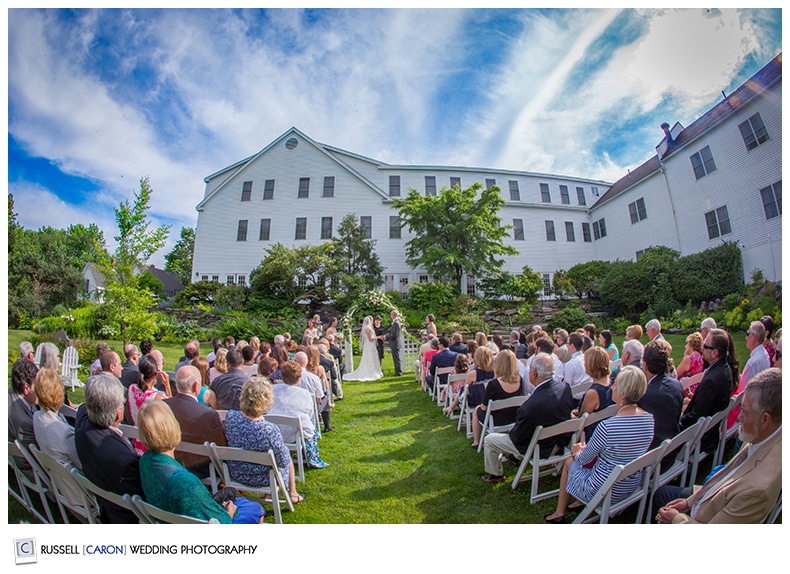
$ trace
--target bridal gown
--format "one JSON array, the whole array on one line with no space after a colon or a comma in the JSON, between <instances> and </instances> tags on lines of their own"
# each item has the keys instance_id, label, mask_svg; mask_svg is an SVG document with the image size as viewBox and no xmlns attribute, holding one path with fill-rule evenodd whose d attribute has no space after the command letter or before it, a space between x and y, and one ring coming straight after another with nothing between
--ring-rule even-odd
<instances>
[{"instance_id":1,"label":"bridal gown","mask_svg":"<svg viewBox=\"0 0 790 574\"><path fill-rule=\"evenodd\" d=\"M383 378L383 374L379 360L375 336L371 327L368 335L374 337L371 341L364 331L360 334L360 344L362 351L362 356L357 369L344 375L343 381L371 381Z\"/></svg>"}]
</instances>

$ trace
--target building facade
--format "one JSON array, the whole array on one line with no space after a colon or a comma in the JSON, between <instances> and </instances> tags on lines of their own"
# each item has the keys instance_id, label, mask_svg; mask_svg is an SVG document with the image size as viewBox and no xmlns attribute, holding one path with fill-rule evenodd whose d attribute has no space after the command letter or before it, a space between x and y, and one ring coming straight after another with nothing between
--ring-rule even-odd
<instances>
[{"instance_id":1,"label":"building facade","mask_svg":"<svg viewBox=\"0 0 790 574\"><path fill-rule=\"evenodd\" d=\"M548 296L554 272L590 260L634 259L653 246L666 245L686 256L726 241L737 241L743 251L745 279L758 267L768 279L781 280L781 55L687 128L664 126L666 135L656 149L656 155L613 184L585 178L482 168L419 165L393 165L314 141L293 127L256 154L206 177L205 198L197 205L198 217L191 279L247 284L250 272L264 259L264 249L278 242L291 247L328 241L348 212L357 215L373 240L384 271L384 289L407 292L411 283L431 280L423 270L411 268L405 261L405 246L411 235L400 227L391 199L406 196L410 187L428 195L458 184L464 189L476 181L487 187L498 185L505 203L500 213L503 223L513 227L507 240L520 254L506 258L505 270L517 273L526 265L543 274ZM464 291L474 293L475 277L466 277Z\"/></svg>"}]
</instances>

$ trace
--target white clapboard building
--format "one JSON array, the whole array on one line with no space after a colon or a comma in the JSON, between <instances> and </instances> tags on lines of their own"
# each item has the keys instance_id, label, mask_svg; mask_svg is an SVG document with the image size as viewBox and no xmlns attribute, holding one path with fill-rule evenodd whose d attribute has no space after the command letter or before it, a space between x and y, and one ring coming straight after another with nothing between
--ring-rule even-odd
<instances>
[{"instance_id":1,"label":"white clapboard building","mask_svg":"<svg viewBox=\"0 0 790 574\"><path fill-rule=\"evenodd\" d=\"M205 195L199 205L192 274L193 279L246 284L252 271L264 257L264 249L278 242L293 247L306 243L318 243L331 239L344 215L354 213L375 243L384 272L384 289L406 292L411 283L430 279L423 270L411 268L405 261L405 246L411 235L400 227L391 198L405 196L411 187L427 195L457 184L465 188L475 182L501 188L505 204L500 213L503 223L513 227L507 240L520 254L506 258L505 270L519 273L525 264L544 275L548 293L554 272L588 260L635 259L648 248L665 244L684 255L698 252L726 241L737 241L743 251L745 280L758 267L771 280L781 280L781 54L748 81L687 127L662 125L666 135L656 148L656 155L613 184L586 178L483 168L422 165L393 165L315 141L293 127L257 153L206 177ZM474 277L466 277L464 291L474 293Z\"/></svg>"}]
</instances>

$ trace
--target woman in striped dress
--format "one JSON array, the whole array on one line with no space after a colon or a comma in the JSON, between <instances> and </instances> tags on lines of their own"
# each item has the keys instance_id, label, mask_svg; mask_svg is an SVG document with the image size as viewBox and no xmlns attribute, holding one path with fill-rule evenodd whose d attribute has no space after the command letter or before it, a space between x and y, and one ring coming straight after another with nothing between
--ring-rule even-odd
<instances>
[{"instance_id":1,"label":"woman in striped dress","mask_svg":"<svg viewBox=\"0 0 790 574\"><path fill-rule=\"evenodd\" d=\"M653 416L638 407L637 403L646 392L647 382L644 373L636 367L628 366L623 368L612 386L612 399L620 407L616 416L601 421L596 428L588 444L580 443L575 445L563 468L557 507L554 513L548 514L543 518L549 523L563 523L566 510L579 511L590 500L606 481L616 466L628 464L646 452L652 442L654 431ZM641 481L641 471L615 485L612 495L612 502L617 503L635 490ZM569 506L571 497L578 499L579 503Z\"/></svg>"}]
</instances>

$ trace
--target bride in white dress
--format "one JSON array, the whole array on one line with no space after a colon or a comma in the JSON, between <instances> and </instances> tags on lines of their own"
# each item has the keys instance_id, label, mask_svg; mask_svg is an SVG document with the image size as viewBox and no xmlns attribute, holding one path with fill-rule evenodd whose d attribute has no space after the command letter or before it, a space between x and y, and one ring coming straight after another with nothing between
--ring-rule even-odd
<instances>
[{"instance_id":1,"label":"bride in white dress","mask_svg":"<svg viewBox=\"0 0 790 574\"><path fill-rule=\"evenodd\" d=\"M366 316L363 322L360 337L360 347L362 356L357 369L344 375L343 381L371 381L383 378L383 374L379 360L376 341L377 339L373 326L372 316Z\"/></svg>"}]
</instances>

